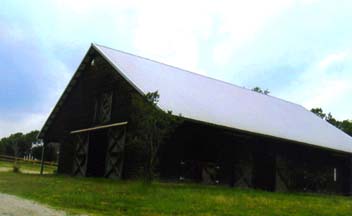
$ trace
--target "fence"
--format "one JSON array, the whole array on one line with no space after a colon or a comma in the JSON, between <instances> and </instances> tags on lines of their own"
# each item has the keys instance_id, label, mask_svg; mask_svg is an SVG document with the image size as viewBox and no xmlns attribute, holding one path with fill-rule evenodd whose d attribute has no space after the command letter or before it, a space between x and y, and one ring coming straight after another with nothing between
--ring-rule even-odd
<instances>
[{"instance_id":1,"label":"fence","mask_svg":"<svg viewBox=\"0 0 352 216\"><path fill-rule=\"evenodd\" d=\"M5 155L0 155L0 161L13 162L17 161L22 162L30 163L32 164L36 164L40 165L42 161L38 160L25 159L23 158L17 157ZM57 166L57 163L54 162L44 161L44 165L51 166Z\"/></svg>"}]
</instances>

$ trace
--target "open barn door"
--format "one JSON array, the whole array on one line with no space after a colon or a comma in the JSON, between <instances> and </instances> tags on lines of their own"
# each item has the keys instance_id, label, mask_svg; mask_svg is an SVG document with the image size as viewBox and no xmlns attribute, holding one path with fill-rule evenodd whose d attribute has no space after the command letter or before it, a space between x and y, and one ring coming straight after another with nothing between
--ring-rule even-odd
<instances>
[{"instance_id":1,"label":"open barn door","mask_svg":"<svg viewBox=\"0 0 352 216\"><path fill-rule=\"evenodd\" d=\"M270 152L264 151L262 147L257 148L262 150L255 150L254 155L254 162L253 177L252 181L254 187L262 190L273 191L275 190L276 180L276 158L274 154Z\"/></svg>"},{"instance_id":2,"label":"open barn door","mask_svg":"<svg viewBox=\"0 0 352 216\"><path fill-rule=\"evenodd\" d=\"M118 179L122 178L123 170L123 165L127 122L120 122L122 123L117 123L84 129L72 131L71 134L74 138L76 146L74 156L74 163L73 176L80 176L103 177Z\"/></svg>"}]
</instances>

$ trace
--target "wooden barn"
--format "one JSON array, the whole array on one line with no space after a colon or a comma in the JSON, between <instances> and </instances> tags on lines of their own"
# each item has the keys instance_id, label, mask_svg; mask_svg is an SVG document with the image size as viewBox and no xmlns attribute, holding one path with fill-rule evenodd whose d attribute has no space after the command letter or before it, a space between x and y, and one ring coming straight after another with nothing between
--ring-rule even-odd
<instances>
[{"instance_id":1,"label":"wooden barn","mask_svg":"<svg viewBox=\"0 0 352 216\"><path fill-rule=\"evenodd\" d=\"M92 44L39 134L39 138L47 145L51 143L59 143L60 147L58 172L64 174L95 177L124 178L132 178L137 176L142 165L138 159L138 153L130 149L128 137L132 94L141 95L157 91L160 96L158 107L163 110L170 110L176 115L182 115L184 121L174 132L166 145L160 149L158 171L160 179L176 181L189 181L210 184L219 184L240 187L250 187L273 191L313 191L329 193L352 194L352 138L301 106L278 98L257 93L250 90L141 57L98 45Z\"/></svg>"}]
</instances>

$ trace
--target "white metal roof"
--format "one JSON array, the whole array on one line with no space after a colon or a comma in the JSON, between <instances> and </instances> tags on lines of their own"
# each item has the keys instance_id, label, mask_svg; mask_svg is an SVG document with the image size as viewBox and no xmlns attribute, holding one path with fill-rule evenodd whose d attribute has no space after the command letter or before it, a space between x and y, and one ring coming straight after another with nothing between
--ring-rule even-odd
<instances>
[{"instance_id":1,"label":"white metal roof","mask_svg":"<svg viewBox=\"0 0 352 216\"><path fill-rule=\"evenodd\" d=\"M106 58L119 73L139 91L144 94L155 91L159 92L160 98L158 106L165 111L170 110L176 115L180 114L184 117L209 123L227 127L276 137L300 142L331 149L352 153L352 138L306 109L302 106L279 99L274 97L261 94L224 82L200 75L144 58L95 44L92 46Z\"/></svg>"}]
</instances>

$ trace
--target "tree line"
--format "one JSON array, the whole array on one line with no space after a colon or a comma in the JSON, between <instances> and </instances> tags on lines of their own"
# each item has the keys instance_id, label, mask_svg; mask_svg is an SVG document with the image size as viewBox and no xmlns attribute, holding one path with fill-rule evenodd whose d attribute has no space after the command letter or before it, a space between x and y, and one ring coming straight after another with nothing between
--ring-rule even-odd
<instances>
[{"instance_id":1,"label":"tree line","mask_svg":"<svg viewBox=\"0 0 352 216\"><path fill-rule=\"evenodd\" d=\"M333 125L343 131L347 134L351 136L352 136L352 121L350 120L344 120L340 121L335 119L330 112L328 114L324 113L322 108L314 108L310 110L319 117Z\"/></svg>"},{"instance_id":2,"label":"tree line","mask_svg":"<svg viewBox=\"0 0 352 216\"><path fill-rule=\"evenodd\" d=\"M25 134L20 132L12 134L7 137L0 138L0 154L5 155L17 157L23 157L31 155L35 159L40 160L42 151L42 144L37 138L39 131L35 130ZM56 161L55 149L51 146L47 146L45 152L44 159L48 161Z\"/></svg>"}]
</instances>

